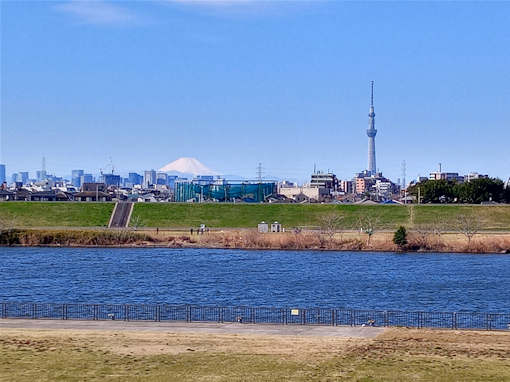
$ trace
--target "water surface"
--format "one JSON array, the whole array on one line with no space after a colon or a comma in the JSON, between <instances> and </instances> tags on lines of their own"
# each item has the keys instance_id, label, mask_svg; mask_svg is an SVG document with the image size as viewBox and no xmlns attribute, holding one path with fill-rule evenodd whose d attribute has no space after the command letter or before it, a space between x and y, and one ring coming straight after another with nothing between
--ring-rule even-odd
<instances>
[{"instance_id":1,"label":"water surface","mask_svg":"<svg viewBox=\"0 0 510 382\"><path fill-rule=\"evenodd\" d=\"M361 253L357 252L279 251L255 251L200 249L116 249L34 248L0 248L0 301L108 303L177 303L223 305L328 307L370 309L510 312L510 256L502 255Z\"/></svg>"}]
</instances>

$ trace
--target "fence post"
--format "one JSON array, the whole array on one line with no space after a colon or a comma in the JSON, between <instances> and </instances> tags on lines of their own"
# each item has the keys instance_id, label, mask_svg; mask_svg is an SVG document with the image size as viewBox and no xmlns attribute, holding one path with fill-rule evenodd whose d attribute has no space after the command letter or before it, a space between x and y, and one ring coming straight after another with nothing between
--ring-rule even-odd
<instances>
[{"instance_id":1,"label":"fence post","mask_svg":"<svg viewBox=\"0 0 510 382\"><path fill-rule=\"evenodd\" d=\"M332 309L331 312L331 321L332 321L331 325L334 326L336 325L336 309Z\"/></svg>"},{"instance_id":2,"label":"fence post","mask_svg":"<svg viewBox=\"0 0 510 382\"><path fill-rule=\"evenodd\" d=\"M191 322L191 307L188 305L186 305L186 322Z\"/></svg>"},{"instance_id":3,"label":"fence post","mask_svg":"<svg viewBox=\"0 0 510 382\"><path fill-rule=\"evenodd\" d=\"M255 308L251 307L253 308L250 308L250 312L251 320L252 323L255 323Z\"/></svg>"},{"instance_id":4,"label":"fence post","mask_svg":"<svg viewBox=\"0 0 510 382\"><path fill-rule=\"evenodd\" d=\"M95 305L93 305L93 320L97 320L98 318L98 313L97 315L98 307L95 303Z\"/></svg>"},{"instance_id":5,"label":"fence post","mask_svg":"<svg viewBox=\"0 0 510 382\"><path fill-rule=\"evenodd\" d=\"M64 307L63 311L64 309L64 320L68 320L68 308L67 304L64 304L63 308Z\"/></svg>"},{"instance_id":6,"label":"fence post","mask_svg":"<svg viewBox=\"0 0 510 382\"><path fill-rule=\"evenodd\" d=\"M306 309L302 309L302 324L305 325L306 323Z\"/></svg>"},{"instance_id":7,"label":"fence post","mask_svg":"<svg viewBox=\"0 0 510 382\"><path fill-rule=\"evenodd\" d=\"M33 303L32 306L32 319L36 319L37 317L37 307L35 303Z\"/></svg>"},{"instance_id":8,"label":"fence post","mask_svg":"<svg viewBox=\"0 0 510 382\"><path fill-rule=\"evenodd\" d=\"M7 318L7 303L2 303L2 318Z\"/></svg>"},{"instance_id":9,"label":"fence post","mask_svg":"<svg viewBox=\"0 0 510 382\"><path fill-rule=\"evenodd\" d=\"M452 329L457 329L457 316L456 312L453 312L452 315Z\"/></svg>"},{"instance_id":10,"label":"fence post","mask_svg":"<svg viewBox=\"0 0 510 382\"><path fill-rule=\"evenodd\" d=\"M387 327L388 325L388 311L384 311L384 327Z\"/></svg>"},{"instance_id":11,"label":"fence post","mask_svg":"<svg viewBox=\"0 0 510 382\"><path fill-rule=\"evenodd\" d=\"M218 322L221 323L223 322L223 307L218 307Z\"/></svg>"},{"instance_id":12,"label":"fence post","mask_svg":"<svg viewBox=\"0 0 510 382\"><path fill-rule=\"evenodd\" d=\"M355 314L354 310L351 309L350 320L351 326L355 326Z\"/></svg>"},{"instance_id":13,"label":"fence post","mask_svg":"<svg viewBox=\"0 0 510 382\"><path fill-rule=\"evenodd\" d=\"M155 321L158 322L160 321L160 305L156 305L156 314Z\"/></svg>"},{"instance_id":14,"label":"fence post","mask_svg":"<svg viewBox=\"0 0 510 382\"><path fill-rule=\"evenodd\" d=\"M487 330L492 330L492 314L487 314Z\"/></svg>"}]
</instances>

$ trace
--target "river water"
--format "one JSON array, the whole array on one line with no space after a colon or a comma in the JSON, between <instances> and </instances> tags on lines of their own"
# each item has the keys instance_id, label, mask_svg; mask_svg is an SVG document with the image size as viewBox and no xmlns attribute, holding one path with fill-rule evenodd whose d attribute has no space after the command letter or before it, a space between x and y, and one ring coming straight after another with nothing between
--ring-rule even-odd
<instances>
[{"instance_id":1,"label":"river water","mask_svg":"<svg viewBox=\"0 0 510 382\"><path fill-rule=\"evenodd\" d=\"M510 255L430 254L415 254L300 251L257 251L202 249L128 249L22 248L0 248L0 301L90 303L180 303L210 305L222 305L327 307L394 310L510 312Z\"/></svg>"}]
</instances>

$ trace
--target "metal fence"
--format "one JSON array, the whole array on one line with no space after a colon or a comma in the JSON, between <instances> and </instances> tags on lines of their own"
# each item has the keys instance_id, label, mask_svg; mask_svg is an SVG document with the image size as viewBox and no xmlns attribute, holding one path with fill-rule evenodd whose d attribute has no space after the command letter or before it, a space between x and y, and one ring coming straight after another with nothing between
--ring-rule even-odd
<instances>
[{"instance_id":1,"label":"metal fence","mask_svg":"<svg viewBox=\"0 0 510 382\"><path fill-rule=\"evenodd\" d=\"M167 321L198 322L231 322L259 324L306 325L353 326L402 327L458 329L510 330L510 313L441 312L418 312L363 310L328 308L293 308L247 307L241 306L233 307L157 304L72 304L4 302L0 304L0 318L80 320L103 320L148 321L162 322Z\"/></svg>"}]
</instances>

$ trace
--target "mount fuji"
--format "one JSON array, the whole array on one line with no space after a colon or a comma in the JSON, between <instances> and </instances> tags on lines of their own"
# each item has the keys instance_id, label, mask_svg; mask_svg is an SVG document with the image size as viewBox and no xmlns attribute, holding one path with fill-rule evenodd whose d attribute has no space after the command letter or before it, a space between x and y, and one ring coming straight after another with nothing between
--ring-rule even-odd
<instances>
[{"instance_id":1,"label":"mount fuji","mask_svg":"<svg viewBox=\"0 0 510 382\"><path fill-rule=\"evenodd\" d=\"M159 171L169 173L176 173L196 175L219 175L218 173L210 169L203 164L195 158L187 157L182 157L166 165L159 169Z\"/></svg>"}]
</instances>

